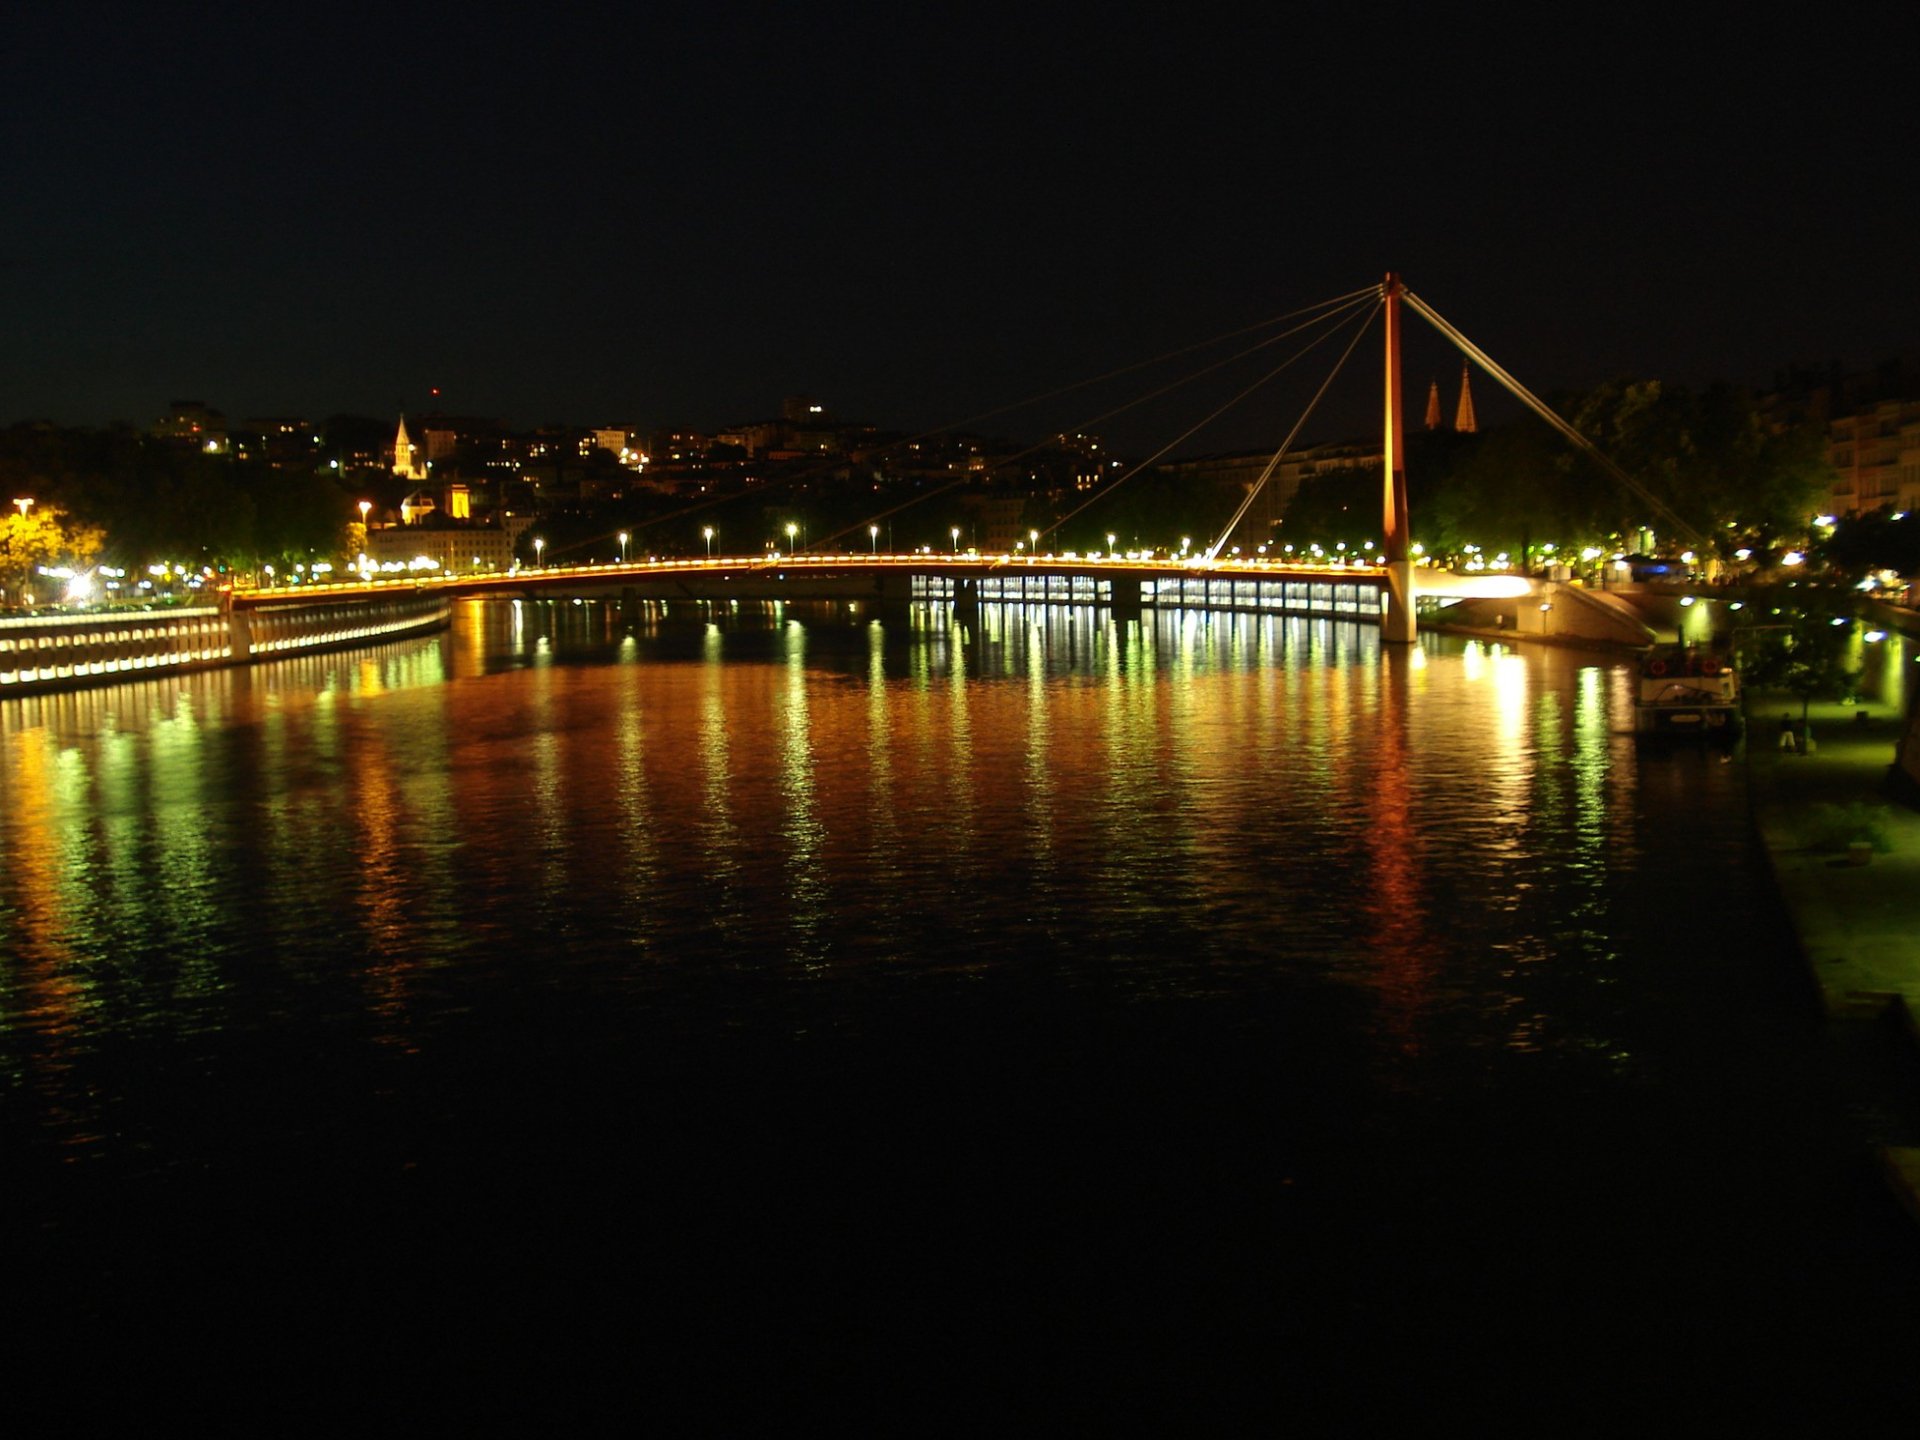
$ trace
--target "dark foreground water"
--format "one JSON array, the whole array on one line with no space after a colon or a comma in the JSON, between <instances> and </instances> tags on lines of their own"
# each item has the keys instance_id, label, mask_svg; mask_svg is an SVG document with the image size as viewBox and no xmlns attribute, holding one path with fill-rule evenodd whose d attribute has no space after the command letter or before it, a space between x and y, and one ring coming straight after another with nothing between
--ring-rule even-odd
<instances>
[{"instance_id":1,"label":"dark foreground water","mask_svg":"<svg viewBox=\"0 0 1920 1440\"><path fill-rule=\"evenodd\" d=\"M996 609L963 628L938 609L886 628L846 611L650 611L630 625L600 606L470 605L447 637L363 652L0 706L0 1132L8 1176L3 1256L13 1359L85 1371L79 1405L153 1368L152 1404L263 1393L322 1409L671 1413L718 1430L824 1413L918 1432L1027 1419L1066 1429L1352 1418L1383 1407L1502 1416L1521 1429L1624 1409L1849 1404L1920 1359L1920 1252L1873 1171L1750 838L1740 766L1700 752L1638 756L1626 733L1627 674L1589 656L1436 640L1383 656L1372 631L1314 621Z\"/></svg>"}]
</instances>

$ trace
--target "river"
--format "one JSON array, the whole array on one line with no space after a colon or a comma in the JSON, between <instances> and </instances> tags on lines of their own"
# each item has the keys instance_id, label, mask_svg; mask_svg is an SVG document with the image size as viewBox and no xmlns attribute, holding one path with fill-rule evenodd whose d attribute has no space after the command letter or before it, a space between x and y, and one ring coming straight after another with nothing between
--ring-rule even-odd
<instances>
[{"instance_id":1,"label":"river","mask_svg":"<svg viewBox=\"0 0 1920 1440\"><path fill-rule=\"evenodd\" d=\"M889 625L848 607L658 605L630 618L596 604L465 602L449 634L386 647L0 704L0 1059L11 1211L4 1274L50 1348L72 1359L203 1336L262 1365L324 1355L330 1374L472 1375L469 1397L531 1367L568 1394L691 1395L718 1416L790 1416L801 1395L923 1420L967 1406L1100 1428L1132 1419L1279 1419L1312 1404L1666 1403L1773 1394L1823 1402L1920 1354L1920 1253L1873 1172L1749 825L1741 764L1713 752L1635 750L1627 669L1591 654L1435 638L1385 654L1370 628L1299 618L986 606L964 625L936 606Z\"/></svg>"}]
</instances>

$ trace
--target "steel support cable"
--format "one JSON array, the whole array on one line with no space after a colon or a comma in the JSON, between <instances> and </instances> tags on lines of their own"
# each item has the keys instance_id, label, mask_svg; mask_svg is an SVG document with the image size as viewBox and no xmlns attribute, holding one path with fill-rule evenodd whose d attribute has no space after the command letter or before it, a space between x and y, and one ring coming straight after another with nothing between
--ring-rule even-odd
<instances>
[{"instance_id":1,"label":"steel support cable","mask_svg":"<svg viewBox=\"0 0 1920 1440\"><path fill-rule=\"evenodd\" d=\"M1239 404L1337 332L1352 317L1342 313L1335 322L1288 358L1148 457L1136 464L1107 486L1091 495L1085 502L1057 520L1044 533L1049 535L1096 503L1109 497L1119 487L1155 463L1173 449Z\"/></svg>"},{"instance_id":2,"label":"steel support cable","mask_svg":"<svg viewBox=\"0 0 1920 1440\"><path fill-rule=\"evenodd\" d=\"M1074 422L1072 428L1077 431L1098 425L1140 405L1162 397L1214 372L1315 326L1331 320L1336 326L1375 296L1372 292L1363 291L1346 298L1340 309L1323 314L1263 340L1101 413ZM1049 446L1051 441L1040 441L997 462L979 474L964 475L886 510L864 517L860 522L821 538L824 543L855 533L863 526L889 518L957 487L1004 469Z\"/></svg>"},{"instance_id":3,"label":"steel support cable","mask_svg":"<svg viewBox=\"0 0 1920 1440\"><path fill-rule=\"evenodd\" d=\"M1207 561L1213 561L1276 470L1314 410L1370 327L1373 319L1380 312L1378 305L1369 309L1363 321L1327 376L1307 405L1241 504L1216 540L1205 553Z\"/></svg>"},{"instance_id":4,"label":"steel support cable","mask_svg":"<svg viewBox=\"0 0 1920 1440\"><path fill-rule=\"evenodd\" d=\"M941 426L926 430L896 444L907 444L974 424L1098 384L1249 334L1302 317L1349 305L1379 292L1377 285L1295 309L1287 313L1183 346L1150 359L1135 362L1097 376L1075 382ZM1289 334L1314 322L1310 319Z\"/></svg>"},{"instance_id":5,"label":"steel support cable","mask_svg":"<svg viewBox=\"0 0 1920 1440\"><path fill-rule=\"evenodd\" d=\"M1411 307L1478 364L1489 375L1518 398L1546 422L1596 462L1609 474L1702 549L1709 545L1704 536L1622 467L1602 452L1593 442L1555 412L1461 332L1412 292L1402 287L1401 296Z\"/></svg>"},{"instance_id":6,"label":"steel support cable","mask_svg":"<svg viewBox=\"0 0 1920 1440\"><path fill-rule=\"evenodd\" d=\"M1312 304L1142 360L1017 401L919 432L875 450L873 454L882 455L920 441L1130 374L1303 316L1325 317L1317 314L1353 304L1379 293L1380 286L1376 285ZM628 528L637 531L680 519L735 499L736 495L715 496L654 518L635 522ZM779 485L794 485L828 472L835 466L823 465L780 480ZM610 538L610 532L555 551L558 555ZM1311 320L1262 344L1280 340L1316 321ZM1220 363L1224 364L1262 347L1257 345ZM1104 416L1081 424L1098 423Z\"/></svg>"}]
</instances>

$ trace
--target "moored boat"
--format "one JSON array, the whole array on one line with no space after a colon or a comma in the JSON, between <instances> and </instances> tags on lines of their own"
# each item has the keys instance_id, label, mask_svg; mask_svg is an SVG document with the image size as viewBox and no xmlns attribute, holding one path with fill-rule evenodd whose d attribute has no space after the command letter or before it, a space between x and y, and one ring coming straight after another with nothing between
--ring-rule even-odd
<instances>
[{"instance_id":1,"label":"moored boat","mask_svg":"<svg viewBox=\"0 0 1920 1440\"><path fill-rule=\"evenodd\" d=\"M1699 737L1728 740L1738 735L1740 723L1739 676L1729 657L1717 652L1690 646L1663 646L1650 649L1639 661L1634 710L1636 735L1643 737Z\"/></svg>"}]
</instances>

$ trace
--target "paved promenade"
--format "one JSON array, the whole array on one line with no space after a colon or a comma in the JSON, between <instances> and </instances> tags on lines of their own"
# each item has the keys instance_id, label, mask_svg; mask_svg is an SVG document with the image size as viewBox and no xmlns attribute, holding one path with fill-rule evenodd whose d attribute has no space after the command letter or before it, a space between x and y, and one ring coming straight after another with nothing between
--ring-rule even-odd
<instances>
[{"instance_id":1,"label":"paved promenade","mask_svg":"<svg viewBox=\"0 0 1920 1440\"><path fill-rule=\"evenodd\" d=\"M1811 753L1778 749L1779 716L1799 716L1798 701L1749 697L1750 734L1747 761L1757 823L1828 1014L1838 1024L1886 1024L1901 1028L1920 1051L1920 810L1892 799L1886 784L1902 720L1896 713L1833 703L1813 705L1810 712ZM1920 1146L1909 1143L1882 1146L1889 1179L1916 1220L1920 1222ZM1900 1097L1901 1108L1920 1114L1920 1094ZM1872 837L1873 849L1848 845Z\"/></svg>"}]
</instances>

